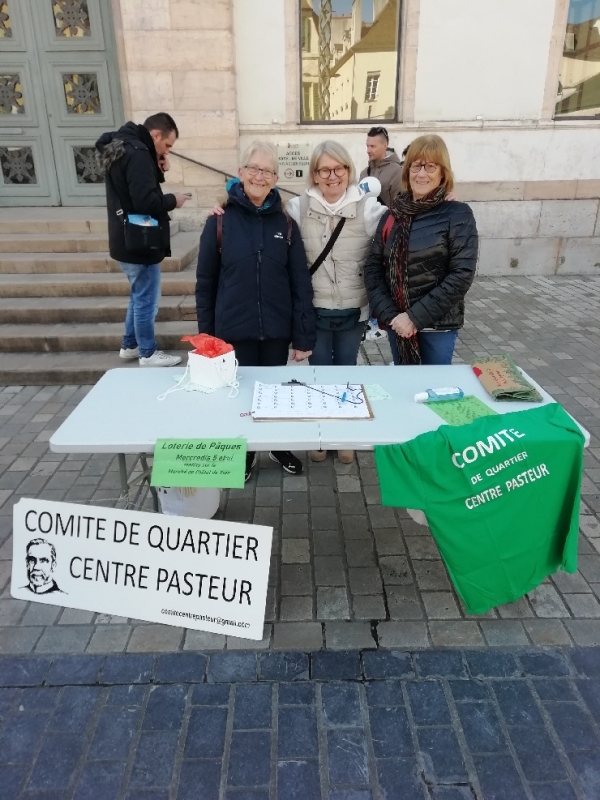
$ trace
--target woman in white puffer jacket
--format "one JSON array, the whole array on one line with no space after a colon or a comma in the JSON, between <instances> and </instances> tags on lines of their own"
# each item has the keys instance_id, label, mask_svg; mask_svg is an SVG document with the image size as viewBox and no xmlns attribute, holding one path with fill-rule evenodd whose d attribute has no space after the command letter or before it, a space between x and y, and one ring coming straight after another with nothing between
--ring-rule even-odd
<instances>
[{"instance_id":1,"label":"woman in white puffer jacket","mask_svg":"<svg viewBox=\"0 0 600 800\"><path fill-rule=\"evenodd\" d=\"M363 269L377 225L386 208L376 200L382 188L377 178L369 177L357 184L355 167L347 150L336 142L328 140L319 144L312 153L309 168L309 187L301 197L290 200L287 206L288 214L298 223L310 266L317 260L341 220L346 220L331 251L312 277L314 304L317 316L317 342L309 359L311 365L355 365L369 310L363 274ZM338 451L340 460L349 464L353 459L353 451ZM313 460L324 460L327 451L316 451L310 454Z\"/></svg>"}]
</instances>

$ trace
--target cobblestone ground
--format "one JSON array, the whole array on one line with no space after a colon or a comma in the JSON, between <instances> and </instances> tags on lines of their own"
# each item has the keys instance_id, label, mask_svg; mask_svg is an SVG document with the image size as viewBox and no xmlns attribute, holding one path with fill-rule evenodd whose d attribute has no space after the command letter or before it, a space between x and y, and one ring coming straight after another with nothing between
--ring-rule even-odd
<instances>
[{"instance_id":1,"label":"cobblestone ground","mask_svg":"<svg viewBox=\"0 0 600 800\"><path fill-rule=\"evenodd\" d=\"M288 477L266 459L244 490L224 493L221 513L226 519L272 525L275 531L264 640L258 643L134 620L13 600L10 595L12 505L22 496L114 506L120 489L116 460L101 456L66 456L48 451L48 438L88 391L88 387L0 387L0 800L277 800L598 800L600 796L600 647L600 557L600 278L478 280L469 295L467 325L459 340L456 360L468 362L475 356L507 352L591 432L583 482L579 571L574 575L556 574L526 598L477 618L464 615L428 530L411 522L404 510L381 507L372 455L365 452L347 467L330 457L321 464L307 463L305 476ZM361 356L364 363L388 363L388 345L367 343Z\"/></svg>"},{"instance_id":2,"label":"cobblestone ground","mask_svg":"<svg viewBox=\"0 0 600 800\"><path fill-rule=\"evenodd\" d=\"M600 795L600 651L595 648L511 653L497 650L396 652L236 653L101 656L17 657L0 662L0 755L0 782L2 800L287 800L577 800L596 800Z\"/></svg>"},{"instance_id":3,"label":"cobblestone ground","mask_svg":"<svg viewBox=\"0 0 600 800\"><path fill-rule=\"evenodd\" d=\"M331 456L320 464L307 463L304 476L285 476L264 454L251 482L242 490L224 493L222 515L229 520L272 525L275 531L264 641L258 643L102 615L15 600L9 594L12 506L21 496L114 505L120 489L116 458L50 453L47 439L88 391L88 387L4 387L0 398L0 653L120 652L263 648L312 650L382 647L513 647L539 645L559 646L600 644L600 348L600 278L479 279L469 294L467 324L458 341L457 360L468 362L475 356L508 352L591 432L591 446L586 450L582 500L579 572L554 575L527 597L476 618L465 614L449 580L429 531L411 521L404 510L381 507L372 453L358 453L358 463L345 466ZM363 362L388 363L388 344L367 343L362 354Z\"/></svg>"}]
</instances>

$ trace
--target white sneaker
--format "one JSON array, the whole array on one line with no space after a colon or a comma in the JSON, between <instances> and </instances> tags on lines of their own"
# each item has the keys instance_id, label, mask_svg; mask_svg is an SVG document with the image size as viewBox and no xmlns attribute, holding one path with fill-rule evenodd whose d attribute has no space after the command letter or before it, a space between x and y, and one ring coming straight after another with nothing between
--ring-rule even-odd
<instances>
[{"instance_id":1,"label":"white sneaker","mask_svg":"<svg viewBox=\"0 0 600 800\"><path fill-rule=\"evenodd\" d=\"M385 332L378 328L369 328L366 333L366 339L370 341L375 341L383 338L387 338Z\"/></svg>"},{"instance_id":2,"label":"white sneaker","mask_svg":"<svg viewBox=\"0 0 600 800\"><path fill-rule=\"evenodd\" d=\"M139 362L140 366L161 367L170 367L175 366L181 362L181 357L168 355L168 354L157 349L150 357L140 357Z\"/></svg>"},{"instance_id":3,"label":"white sneaker","mask_svg":"<svg viewBox=\"0 0 600 800\"><path fill-rule=\"evenodd\" d=\"M121 348L119 354L120 358L126 360L131 360L139 358L139 347L134 348Z\"/></svg>"}]
</instances>

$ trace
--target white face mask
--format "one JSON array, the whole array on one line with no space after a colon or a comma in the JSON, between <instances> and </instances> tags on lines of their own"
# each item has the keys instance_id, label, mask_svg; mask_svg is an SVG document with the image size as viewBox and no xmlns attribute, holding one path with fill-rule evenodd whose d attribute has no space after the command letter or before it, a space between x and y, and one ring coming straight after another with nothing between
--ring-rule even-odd
<instances>
[{"instance_id":1,"label":"white face mask","mask_svg":"<svg viewBox=\"0 0 600 800\"><path fill-rule=\"evenodd\" d=\"M235 357L235 351L211 359L192 353L188 354L188 363L185 371L175 386L158 396L157 400L163 400L172 392L181 390L211 393L219 389L229 387L230 391L227 397L232 398L236 397L239 391L239 382L237 378L238 361Z\"/></svg>"}]
</instances>

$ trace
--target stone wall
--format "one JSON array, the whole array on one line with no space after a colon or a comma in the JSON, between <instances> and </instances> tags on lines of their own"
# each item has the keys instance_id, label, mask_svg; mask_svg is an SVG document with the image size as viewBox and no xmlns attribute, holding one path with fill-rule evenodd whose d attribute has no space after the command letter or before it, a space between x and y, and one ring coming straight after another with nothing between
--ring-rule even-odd
<instances>
[{"instance_id":1,"label":"stone wall","mask_svg":"<svg viewBox=\"0 0 600 800\"><path fill-rule=\"evenodd\" d=\"M589 274L600 275L600 215L598 199L577 199L565 200L548 199L540 200L470 202L475 215L480 236L480 254L477 274L484 276L513 275L560 275Z\"/></svg>"},{"instance_id":2,"label":"stone wall","mask_svg":"<svg viewBox=\"0 0 600 800\"><path fill-rule=\"evenodd\" d=\"M180 130L180 137L175 148L187 156L227 171L235 171L238 159L238 128L231 0L112 0L113 6L126 117L140 123L153 112L166 111L174 117ZM193 197L176 216L185 227L197 227L201 210L213 205L216 197L223 194L224 177L172 156L166 189L176 188L191 192Z\"/></svg>"}]
</instances>

